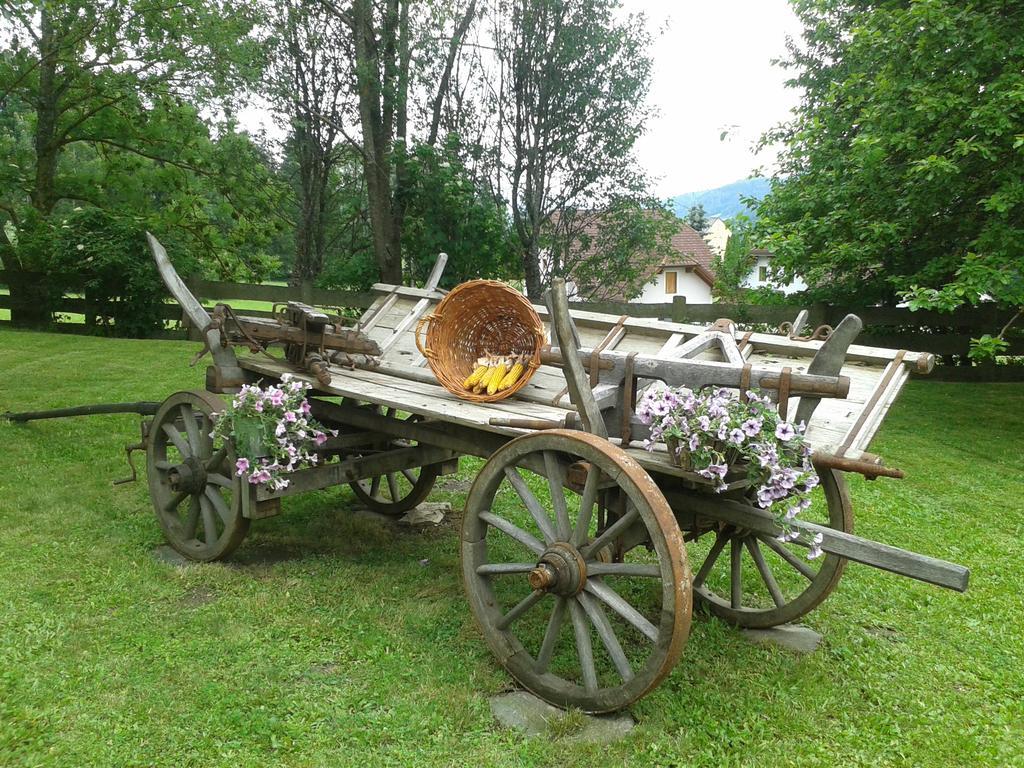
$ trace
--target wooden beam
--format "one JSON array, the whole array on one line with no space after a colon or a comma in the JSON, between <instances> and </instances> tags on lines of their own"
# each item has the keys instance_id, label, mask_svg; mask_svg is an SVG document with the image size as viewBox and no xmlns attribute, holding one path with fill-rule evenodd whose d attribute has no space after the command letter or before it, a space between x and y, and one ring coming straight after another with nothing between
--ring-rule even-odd
<instances>
[{"instance_id":1,"label":"wooden beam","mask_svg":"<svg viewBox=\"0 0 1024 768\"><path fill-rule=\"evenodd\" d=\"M961 592L967 591L970 570L963 566L916 553L816 524L797 520L791 525L808 539L820 533L822 537L821 549L851 560L922 581ZM758 508L717 496L669 489L664 493L672 508L685 509L710 519L719 520L769 536L779 536L782 531L771 514Z\"/></svg>"},{"instance_id":2,"label":"wooden beam","mask_svg":"<svg viewBox=\"0 0 1024 768\"><path fill-rule=\"evenodd\" d=\"M578 354L563 354L565 376L571 400L576 407L586 431L601 437L608 437L607 428ZM564 280L556 277L548 294L552 312L552 325L561 350L579 350L578 339L569 311Z\"/></svg>"},{"instance_id":3,"label":"wooden beam","mask_svg":"<svg viewBox=\"0 0 1024 768\"><path fill-rule=\"evenodd\" d=\"M293 472L288 474L289 486L283 490L273 491L263 486L257 487L257 502L289 496L308 491L323 489L389 473L442 463L458 456L448 449L427 445L420 445L326 464Z\"/></svg>"}]
</instances>

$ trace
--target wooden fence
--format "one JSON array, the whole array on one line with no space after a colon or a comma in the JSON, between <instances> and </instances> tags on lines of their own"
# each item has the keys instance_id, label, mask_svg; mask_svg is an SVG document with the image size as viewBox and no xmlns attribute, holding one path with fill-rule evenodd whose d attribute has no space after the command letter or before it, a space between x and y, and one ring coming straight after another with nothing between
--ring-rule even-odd
<instances>
[{"instance_id":1,"label":"wooden fence","mask_svg":"<svg viewBox=\"0 0 1024 768\"><path fill-rule=\"evenodd\" d=\"M948 361L965 362L971 338L997 331L1007 319L1007 312L992 307L962 308L950 314L891 307L850 307L816 304L809 307L808 326L812 329L823 324L835 326L848 312L859 315L866 326L860 340L869 345L932 352ZM741 325L761 325L775 328L784 322L792 322L799 310L795 307L740 304L688 304L682 296L673 302L653 304L597 302L575 302L574 308L616 315L656 318L704 325L726 316ZM193 293L205 303L226 302L263 302L264 308L240 307L239 313L260 316L270 316L270 305L295 300L320 306L354 310L369 307L374 298L374 293L314 288L310 285L290 286L239 284L191 279L188 284ZM83 316L82 320L59 322L55 330L73 333L95 333L101 309L81 295L71 295L59 300L57 313ZM1024 366L970 367L960 364L955 372L945 365L936 372L936 378L972 378L1024 380ZM159 338L185 338L186 332L179 322L182 318L181 309L170 300L163 309L163 316L171 325ZM1024 356L1024 334L1018 333L1010 338L1009 355ZM13 308L12 296L0 292L0 310ZM0 286L6 286L5 273L0 270Z\"/></svg>"}]
</instances>

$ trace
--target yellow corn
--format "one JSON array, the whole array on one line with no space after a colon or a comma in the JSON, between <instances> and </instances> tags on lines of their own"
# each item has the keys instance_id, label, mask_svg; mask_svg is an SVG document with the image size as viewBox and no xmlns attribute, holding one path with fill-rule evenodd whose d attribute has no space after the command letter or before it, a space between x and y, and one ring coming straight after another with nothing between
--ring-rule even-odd
<instances>
[{"instance_id":1,"label":"yellow corn","mask_svg":"<svg viewBox=\"0 0 1024 768\"><path fill-rule=\"evenodd\" d=\"M497 365L489 365L483 377L478 381L474 387L474 392L479 394L486 390L497 369Z\"/></svg>"},{"instance_id":2,"label":"yellow corn","mask_svg":"<svg viewBox=\"0 0 1024 768\"><path fill-rule=\"evenodd\" d=\"M469 377L467 377L463 383L463 387L468 390L475 386L483 377L488 370L486 363L480 363L478 366Z\"/></svg>"},{"instance_id":3,"label":"yellow corn","mask_svg":"<svg viewBox=\"0 0 1024 768\"><path fill-rule=\"evenodd\" d=\"M510 370L501 381L498 387L498 391L503 391L509 388L518 381L525 369L523 363L517 360Z\"/></svg>"},{"instance_id":4,"label":"yellow corn","mask_svg":"<svg viewBox=\"0 0 1024 768\"><path fill-rule=\"evenodd\" d=\"M494 372L488 382L487 391L489 395L495 394L498 390L501 383L504 379L507 369L507 362L505 359L501 359L498 363Z\"/></svg>"}]
</instances>

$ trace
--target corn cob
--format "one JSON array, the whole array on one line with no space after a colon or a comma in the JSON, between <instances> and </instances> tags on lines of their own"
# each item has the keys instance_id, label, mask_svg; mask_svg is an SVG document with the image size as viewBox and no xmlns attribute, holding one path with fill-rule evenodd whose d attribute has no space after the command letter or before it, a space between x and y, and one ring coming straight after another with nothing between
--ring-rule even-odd
<instances>
[{"instance_id":1,"label":"corn cob","mask_svg":"<svg viewBox=\"0 0 1024 768\"><path fill-rule=\"evenodd\" d=\"M497 369L496 363L492 360L488 365L487 371L474 387L473 391L478 394L485 392L490 382L490 381Z\"/></svg>"},{"instance_id":2,"label":"corn cob","mask_svg":"<svg viewBox=\"0 0 1024 768\"><path fill-rule=\"evenodd\" d=\"M486 357L482 357L477 360L477 366L471 375L464 380L463 387L468 390L473 388L484 376L488 369L488 361Z\"/></svg>"},{"instance_id":3,"label":"corn cob","mask_svg":"<svg viewBox=\"0 0 1024 768\"><path fill-rule=\"evenodd\" d=\"M500 358L495 368L494 372L489 380L487 388L488 395L493 395L498 391L499 387L505 376L508 369L508 358Z\"/></svg>"},{"instance_id":4,"label":"corn cob","mask_svg":"<svg viewBox=\"0 0 1024 768\"><path fill-rule=\"evenodd\" d=\"M501 381L498 387L498 391L503 391L513 386L519 379L525 369L521 356L516 358L515 362L510 370Z\"/></svg>"}]
</instances>

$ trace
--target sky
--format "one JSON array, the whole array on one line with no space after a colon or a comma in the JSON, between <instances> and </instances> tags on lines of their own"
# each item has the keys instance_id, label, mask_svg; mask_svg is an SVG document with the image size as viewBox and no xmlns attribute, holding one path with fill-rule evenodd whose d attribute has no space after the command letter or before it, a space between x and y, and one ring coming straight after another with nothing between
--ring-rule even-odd
<instances>
[{"instance_id":1,"label":"sky","mask_svg":"<svg viewBox=\"0 0 1024 768\"><path fill-rule=\"evenodd\" d=\"M786 0L623 0L626 11L645 13L651 31L666 27L653 45L653 79L649 101L661 113L649 122L648 132L637 145L638 160L656 180L654 191L661 198L720 186L749 176L756 166L772 167L775 152L754 153L753 144L763 131L786 119L798 100L798 91L784 87L786 72L770 62L784 54L786 35L799 39L800 25ZM723 142L719 135L728 128L730 136Z\"/></svg>"},{"instance_id":2,"label":"sky","mask_svg":"<svg viewBox=\"0 0 1024 768\"><path fill-rule=\"evenodd\" d=\"M752 146L763 131L786 119L798 100L798 92L783 85L788 74L770 61L785 54L786 35L799 38L800 26L787 0L623 0L624 12L645 14L649 28L656 36L651 50L654 66L648 102L658 110L636 148L637 159L655 181L653 191L660 199L720 186L749 177L756 167L772 168L775 154L770 149L756 155ZM258 103L238 114L242 124L251 129L265 128L272 137L280 138L281 129L274 125L266 107ZM719 136L728 129L728 137L723 141Z\"/></svg>"}]
</instances>

